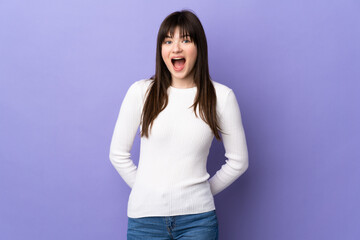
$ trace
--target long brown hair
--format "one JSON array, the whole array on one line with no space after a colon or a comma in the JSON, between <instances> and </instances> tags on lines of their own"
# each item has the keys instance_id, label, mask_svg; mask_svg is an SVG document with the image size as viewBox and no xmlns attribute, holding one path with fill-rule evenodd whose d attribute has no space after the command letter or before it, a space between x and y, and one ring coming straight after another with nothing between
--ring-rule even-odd
<instances>
[{"instance_id":1,"label":"long brown hair","mask_svg":"<svg viewBox=\"0 0 360 240\"><path fill-rule=\"evenodd\" d=\"M163 41L168 33L172 36L176 27L179 27L181 33L187 33L197 48L197 58L194 67L194 81L197 87L197 92L194 103L191 107L194 107L194 111L197 118L196 108L199 103L199 112L201 117L209 126L212 130L216 139L221 140L218 131L222 132L218 122L216 111L216 92L210 78L208 62L208 57L207 42L205 33L201 23L197 16L189 10L175 11L166 17L160 26L157 37L156 60L156 69L155 74L149 79L153 80L148 90L146 100L144 104L142 115L142 126L141 137L144 136L148 137L149 125L151 130L153 122L160 112L166 108L168 101L167 89L171 84L171 74L167 68L162 58L161 51Z\"/></svg>"}]
</instances>

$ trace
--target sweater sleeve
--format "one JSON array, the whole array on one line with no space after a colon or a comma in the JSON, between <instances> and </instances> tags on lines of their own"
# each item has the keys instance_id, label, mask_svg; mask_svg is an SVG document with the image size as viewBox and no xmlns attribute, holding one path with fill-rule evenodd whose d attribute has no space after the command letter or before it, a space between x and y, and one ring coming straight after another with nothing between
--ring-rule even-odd
<instances>
[{"instance_id":1,"label":"sweater sleeve","mask_svg":"<svg viewBox=\"0 0 360 240\"><path fill-rule=\"evenodd\" d=\"M140 82L134 82L128 89L122 102L113 133L112 140L111 140L109 157L112 164L123 179L127 183L130 188L132 188L135 182L137 170L137 166L136 166L131 158L130 152L133 145L134 139L138 129L140 123L141 111L141 93L138 84Z\"/></svg>"},{"instance_id":2,"label":"sweater sleeve","mask_svg":"<svg viewBox=\"0 0 360 240\"><path fill-rule=\"evenodd\" d=\"M224 107L219 118L219 124L225 134L221 134L225 150L226 163L222 165L220 169L209 180L211 191L214 196L226 188L231 184L247 170L248 166L248 153L246 140L241 118L241 114L236 97L232 89L228 93Z\"/></svg>"}]
</instances>

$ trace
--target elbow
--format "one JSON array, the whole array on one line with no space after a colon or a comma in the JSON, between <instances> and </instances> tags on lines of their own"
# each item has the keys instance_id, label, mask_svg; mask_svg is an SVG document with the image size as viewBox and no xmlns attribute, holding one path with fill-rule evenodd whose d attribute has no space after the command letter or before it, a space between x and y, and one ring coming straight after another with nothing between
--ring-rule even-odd
<instances>
[{"instance_id":1,"label":"elbow","mask_svg":"<svg viewBox=\"0 0 360 240\"><path fill-rule=\"evenodd\" d=\"M242 173L246 171L247 171L247 170L249 167L249 155L247 150L246 148L246 153L242 156L243 160L243 162L242 160L243 166Z\"/></svg>"},{"instance_id":2,"label":"elbow","mask_svg":"<svg viewBox=\"0 0 360 240\"><path fill-rule=\"evenodd\" d=\"M117 160L117 155L111 150L110 149L109 155L109 159L111 163L115 163Z\"/></svg>"},{"instance_id":3,"label":"elbow","mask_svg":"<svg viewBox=\"0 0 360 240\"><path fill-rule=\"evenodd\" d=\"M249 167L249 161L247 157L244 163L243 170L244 173Z\"/></svg>"},{"instance_id":4,"label":"elbow","mask_svg":"<svg viewBox=\"0 0 360 240\"><path fill-rule=\"evenodd\" d=\"M241 176L246 170L247 172L247 170L249 166L249 162L247 158L243 160L240 168L239 169L238 175Z\"/></svg>"},{"instance_id":5,"label":"elbow","mask_svg":"<svg viewBox=\"0 0 360 240\"><path fill-rule=\"evenodd\" d=\"M109 156L109 158L112 163L117 165L122 164L126 164L130 159L131 155L130 153L126 151L114 150L110 149Z\"/></svg>"},{"instance_id":6,"label":"elbow","mask_svg":"<svg viewBox=\"0 0 360 240\"><path fill-rule=\"evenodd\" d=\"M244 172L248 169L249 165L249 156L248 151L245 152L247 153L243 155L243 169L244 167L243 172Z\"/></svg>"},{"instance_id":7,"label":"elbow","mask_svg":"<svg viewBox=\"0 0 360 240\"><path fill-rule=\"evenodd\" d=\"M113 155L111 151L109 154L109 159L112 163L113 159Z\"/></svg>"},{"instance_id":8,"label":"elbow","mask_svg":"<svg viewBox=\"0 0 360 240\"><path fill-rule=\"evenodd\" d=\"M241 167L239 167L238 172L238 176L241 176L246 170L247 172L247 170L249 166L249 162L247 157L244 159L243 160L241 164Z\"/></svg>"}]
</instances>

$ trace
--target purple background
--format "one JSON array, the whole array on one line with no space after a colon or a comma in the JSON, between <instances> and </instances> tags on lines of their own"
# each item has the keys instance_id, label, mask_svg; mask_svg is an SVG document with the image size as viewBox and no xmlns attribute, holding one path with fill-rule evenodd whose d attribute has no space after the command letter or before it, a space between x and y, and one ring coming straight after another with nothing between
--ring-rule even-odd
<instances>
[{"instance_id":1,"label":"purple background","mask_svg":"<svg viewBox=\"0 0 360 240\"><path fill-rule=\"evenodd\" d=\"M0 1L0 239L62 240L67 239L126 239L127 219L127 202L130 190L113 167L108 157L111 138L120 105L129 86L135 81L149 77L154 73L156 36L162 20L171 12L185 8L193 9L202 22L208 39L210 72L213 79L234 89L241 109L249 150L249 170L234 183L215 197L221 239L274 240L360 239L360 163L359 159L360 115L360 2L354 0L332 1L327 0L285 1L185 1L39 1ZM208 158L208 170L211 176L225 163L224 148L215 138ZM132 151L132 159L137 165L140 138L136 137Z\"/></svg>"}]
</instances>

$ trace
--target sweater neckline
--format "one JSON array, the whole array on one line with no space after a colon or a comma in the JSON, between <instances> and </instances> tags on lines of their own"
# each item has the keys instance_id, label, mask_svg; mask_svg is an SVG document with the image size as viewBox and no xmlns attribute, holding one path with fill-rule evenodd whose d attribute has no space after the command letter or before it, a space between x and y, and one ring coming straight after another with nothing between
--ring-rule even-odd
<instances>
[{"instance_id":1,"label":"sweater neckline","mask_svg":"<svg viewBox=\"0 0 360 240\"><path fill-rule=\"evenodd\" d=\"M197 90L197 86L192 87L188 88L177 88L170 85L170 89L173 91L178 92L190 92L196 90Z\"/></svg>"}]
</instances>

